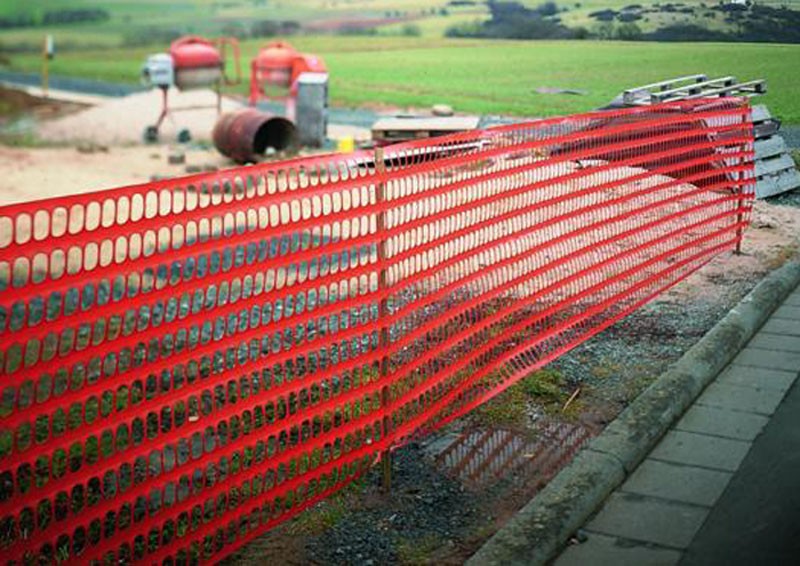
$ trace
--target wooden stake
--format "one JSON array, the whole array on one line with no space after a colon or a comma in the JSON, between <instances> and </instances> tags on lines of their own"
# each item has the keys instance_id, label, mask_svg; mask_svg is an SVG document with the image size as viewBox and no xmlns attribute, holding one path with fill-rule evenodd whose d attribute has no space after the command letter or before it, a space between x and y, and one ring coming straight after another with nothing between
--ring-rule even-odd
<instances>
[{"instance_id":1,"label":"wooden stake","mask_svg":"<svg viewBox=\"0 0 800 566\"><path fill-rule=\"evenodd\" d=\"M566 411L567 409L577 397L578 397L582 390L580 386L576 388L576 389L565 403L562 408L562 413Z\"/></svg>"},{"instance_id":2,"label":"wooden stake","mask_svg":"<svg viewBox=\"0 0 800 566\"><path fill-rule=\"evenodd\" d=\"M388 410L391 400L390 388L387 382L389 375L388 358L386 354L389 344L389 334L388 327L382 325L380 331L380 341L379 346L384 352L380 365L380 378L382 383L381 402L386 413L383 420L383 439L391 434L391 420ZM386 279L387 275L385 263L386 255L386 241L383 236L385 232L385 212L381 209L376 216L376 229L380 238L377 252L378 252L379 275L378 288L381 293L386 287ZM392 474L392 461L391 451L387 448L381 454L381 458L383 473L383 490L387 493L391 492ZM384 152L382 148L377 148L374 154L376 174L385 174ZM381 181L376 184L376 202L379 206L385 202L386 192L385 184ZM382 323L389 317L387 300L382 298L379 305L379 319Z\"/></svg>"},{"instance_id":3,"label":"wooden stake","mask_svg":"<svg viewBox=\"0 0 800 566\"><path fill-rule=\"evenodd\" d=\"M42 67L41 86L44 98L47 98L49 94L49 44L50 42L47 35L43 38L42 51Z\"/></svg>"},{"instance_id":4,"label":"wooden stake","mask_svg":"<svg viewBox=\"0 0 800 566\"><path fill-rule=\"evenodd\" d=\"M741 255L742 253L741 247L744 233L744 229L741 224L744 218L744 214L742 211L744 204L743 196L744 186L743 187L744 179L744 173L740 171L737 174L737 180L739 181L738 192L740 198L737 202L738 213L737 216L737 223L739 224L737 228L737 237L736 246L734 252L735 255ZM744 162L743 156L739 161L741 166ZM745 146L741 149L746 150L748 146Z\"/></svg>"}]
</instances>

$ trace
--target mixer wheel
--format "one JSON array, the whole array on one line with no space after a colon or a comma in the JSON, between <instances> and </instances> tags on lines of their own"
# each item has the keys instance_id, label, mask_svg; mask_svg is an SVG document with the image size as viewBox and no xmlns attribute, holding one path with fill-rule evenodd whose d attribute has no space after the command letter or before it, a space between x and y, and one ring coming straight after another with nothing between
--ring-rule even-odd
<instances>
[{"instance_id":1,"label":"mixer wheel","mask_svg":"<svg viewBox=\"0 0 800 566\"><path fill-rule=\"evenodd\" d=\"M146 126L144 133L144 141L148 143L154 143L158 141L159 133L158 127L154 125Z\"/></svg>"}]
</instances>

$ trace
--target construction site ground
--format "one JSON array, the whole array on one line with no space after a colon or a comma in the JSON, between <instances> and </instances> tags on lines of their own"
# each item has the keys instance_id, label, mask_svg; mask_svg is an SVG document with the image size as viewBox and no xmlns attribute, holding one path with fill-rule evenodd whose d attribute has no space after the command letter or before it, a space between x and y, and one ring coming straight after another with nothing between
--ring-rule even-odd
<instances>
[{"instance_id":1,"label":"construction site ground","mask_svg":"<svg viewBox=\"0 0 800 566\"><path fill-rule=\"evenodd\" d=\"M265 563L310 564L462 563L534 494L545 479L540 468L524 464L533 457L530 443L552 442L551 452L561 454L577 449L576 437L559 436L559 424L594 435L733 307L765 274L798 254L800 247L800 197L790 194L771 201L757 201L741 255L723 255L643 308L551 364L533 385L512 387L464 419L427 438L399 449L394 456L392 490L382 491L380 469L375 469L335 496L267 534L227 561L231 564L258 564ZM142 145L133 139L119 140L101 136L53 140L39 135L45 132L97 129L98 105L75 101L60 105L25 102L16 105L14 123L27 123L37 136L6 137L6 145L0 145L0 205L145 182L151 179L234 166L206 143ZM122 99L114 101L114 115L144 111L141 100L132 98L128 109ZM169 156L183 155L183 162L171 165ZM443 458L443 454L455 454L458 447L460 457ZM555 423L555 428L542 427L543 422ZM345 128L342 135L359 133ZM474 473L463 473L471 465ZM504 469L503 473L484 473Z\"/></svg>"}]
</instances>

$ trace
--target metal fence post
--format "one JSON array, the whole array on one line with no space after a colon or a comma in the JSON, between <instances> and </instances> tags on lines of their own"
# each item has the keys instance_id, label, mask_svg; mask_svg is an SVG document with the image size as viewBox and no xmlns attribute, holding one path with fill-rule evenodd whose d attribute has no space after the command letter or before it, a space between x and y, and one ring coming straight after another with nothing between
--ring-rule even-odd
<instances>
[{"instance_id":1,"label":"metal fence post","mask_svg":"<svg viewBox=\"0 0 800 566\"><path fill-rule=\"evenodd\" d=\"M737 240L734 255L742 255L742 242L744 234L744 227L741 225L744 219L744 214L743 209L745 205L744 196L744 184L747 180L745 171L738 171L737 174L739 199L737 199L737 209L738 207L737 221L738 225L737 230ZM743 122L748 123L749 117L750 131L753 132L752 125L752 118L751 114L748 116L740 116ZM748 162L744 157L740 157L739 162L740 166L744 165ZM743 149L746 150L750 149L750 144L745 143ZM751 160L755 163L755 154ZM752 144L754 150L754 138ZM750 113L753 111L750 108ZM752 180L755 182L755 178Z\"/></svg>"},{"instance_id":2,"label":"metal fence post","mask_svg":"<svg viewBox=\"0 0 800 566\"><path fill-rule=\"evenodd\" d=\"M388 302L386 297L382 297L379 304L379 319L381 323L380 329L379 346L383 353L380 363L380 378L383 385L381 391L381 404L385 412L383 420L382 434L385 439L391 432L392 424L388 409L391 400L390 387L386 382L389 374L389 362L387 354L389 343L389 330L385 322L388 317ZM387 273L386 268L385 210L382 208L378 211L376 227L379 237L378 254L379 274L378 287L381 294L386 288ZM381 454L381 459L383 474L383 490L388 493L391 489L392 475L392 462L390 449L386 448ZM374 155L376 173L380 175L386 172L383 148L376 148ZM386 200L386 185L381 179L376 186L376 203L380 208Z\"/></svg>"}]
</instances>

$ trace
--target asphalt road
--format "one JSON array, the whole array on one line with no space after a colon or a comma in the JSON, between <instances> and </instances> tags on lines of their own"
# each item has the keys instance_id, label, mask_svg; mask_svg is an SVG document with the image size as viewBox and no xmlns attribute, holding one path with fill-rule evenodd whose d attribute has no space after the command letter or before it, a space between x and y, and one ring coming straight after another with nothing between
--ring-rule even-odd
<instances>
[{"instance_id":1,"label":"asphalt road","mask_svg":"<svg viewBox=\"0 0 800 566\"><path fill-rule=\"evenodd\" d=\"M796 382L755 444L679 563L683 566L721 566L744 565L795 566L800 564L800 385Z\"/></svg>"}]
</instances>

